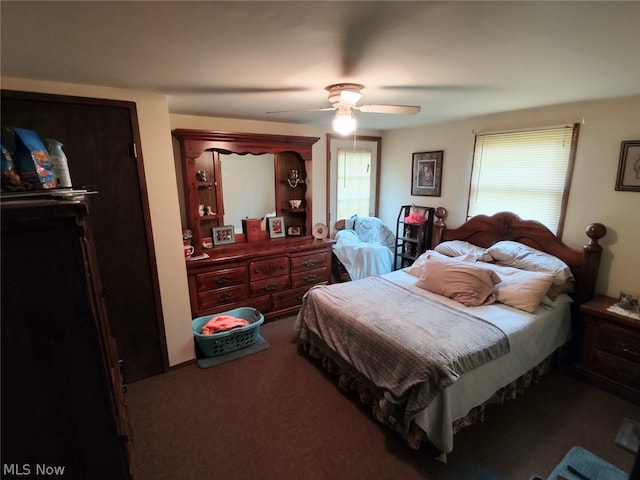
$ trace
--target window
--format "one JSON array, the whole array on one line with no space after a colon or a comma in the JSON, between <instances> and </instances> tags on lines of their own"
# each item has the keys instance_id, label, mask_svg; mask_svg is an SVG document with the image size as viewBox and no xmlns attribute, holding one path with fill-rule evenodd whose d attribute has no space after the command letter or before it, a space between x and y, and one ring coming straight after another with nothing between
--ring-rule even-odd
<instances>
[{"instance_id":1,"label":"window","mask_svg":"<svg viewBox=\"0 0 640 480\"><path fill-rule=\"evenodd\" d=\"M532 219L541 222L560 237L564 218L579 129L579 124L572 125L508 132L476 134L471 183L469 195L468 217L480 214L490 215L505 210L512 211L524 219Z\"/></svg>"},{"instance_id":2,"label":"window","mask_svg":"<svg viewBox=\"0 0 640 480\"><path fill-rule=\"evenodd\" d=\"M371 174L371 152L368 150L350 150L338 148L337 155L337 219L348 218L355 214L368 217L370 208Z\"/></svg>"}]
</instances>

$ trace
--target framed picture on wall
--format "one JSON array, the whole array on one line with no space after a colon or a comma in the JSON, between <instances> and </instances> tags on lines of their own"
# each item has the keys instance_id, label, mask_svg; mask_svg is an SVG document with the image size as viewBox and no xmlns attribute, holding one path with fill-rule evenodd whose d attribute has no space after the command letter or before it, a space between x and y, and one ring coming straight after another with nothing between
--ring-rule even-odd
<instances>
[{"instance_id":1,"label":"framed picture on wall","mask_svg":"<svg viewBox=\"0 0 640 480\"><path fill-rule=\"evenodd\" d=\"M269 231L270 238L277 238L284 237L285 235L284 217L280 216L275 217L268 217L268 221Z\"/></svg>"},{"instance_id":2,"label":"framed picture on wall","mask_svg":"<svg viewBox=\"0 0 640 480\"><path fill-rule=\"evenodd\" d=\"M422 196L441 196L442 167L443 165L443 150L435 151L413 153L412 160L412 168L411 195Z\"/></svg>"},{"instance_id":3,"label":"framed picture on wall","mask_svg":"<svg viewBox=\"0 0 640 480\"><path fill-rule=\"evenodd\" d=\"M233 225L226 225L228 226L216 227L212 228L212 235L213 245L231 244L235 242L235 233Z\"/></svg>"},{"instance_id":4,"label":"framed picture on wall","mask_svg":"<svg viewBox=\"0 0 640 480\"><path fill-rule=\"evenodd\" d=\"M616 185L615 190L620 191L640 191L640 139L633 141L622 141L621 146Z\"/></svg>"}]
</instances>

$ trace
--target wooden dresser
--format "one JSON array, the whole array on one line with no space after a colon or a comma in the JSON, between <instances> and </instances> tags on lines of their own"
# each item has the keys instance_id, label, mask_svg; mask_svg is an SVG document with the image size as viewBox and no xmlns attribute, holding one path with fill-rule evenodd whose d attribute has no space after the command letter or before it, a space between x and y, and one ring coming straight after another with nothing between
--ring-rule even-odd
<instances>
[{"instance_id":1,"label":"wooden dresser","mask_svg":"<svg viewBox=\"0 0 640 480\"><path fill-rule=\"evenodd\" d=\"M598 296L581 306L584 323L584 333L578 370L590 382L637 403L640 403L640 320L610 312L606 309L616 303L617 299L604 296Z\"/></svg>"},{"instance_id":2,"label":"wooden dresser","mask_svg":"<svg viewBox=\"0 0 640 480\"><path fill-rule=\"evenodd\" d=\"M211 258L200 260L187 261L187 268L192 314L194 318L245 306L254 307L264 314L267 320L274 317L295 312L300 305L303 295L311 286L329 282L331 275L331 255L332 241L317 240L312 237L301 237L266 240L262 242L245 243L226 246L217 246L207 251Z\"/></svg>"}]
</instances>

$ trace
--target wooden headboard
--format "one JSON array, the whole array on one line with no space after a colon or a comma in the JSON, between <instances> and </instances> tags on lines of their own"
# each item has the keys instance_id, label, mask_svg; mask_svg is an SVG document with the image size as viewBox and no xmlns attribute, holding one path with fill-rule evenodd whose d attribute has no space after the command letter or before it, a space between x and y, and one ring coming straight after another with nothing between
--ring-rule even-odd
<instances>
[{"instance_id":1,"label":"wooden headboard","mask_svg":"<svg viewBox=\"0 0 640 480\"><path fill-rule=\"evenodd\" d=\"M510 240L519 242L555 256L564 261L571 269L574 275L576 283L576 291L573 297L578 305L593 297L596 283L602 250L599 240L606 234L607 230L603 224L593 223L587 226L586 234L590 241L580 251L566 245L544 225L537 221L525 220L510 212L500 212L491 216L481 215L473 217L456 229L447 229L445 223L446 209L439 207L435 213L436 218L434 224L433 240L432 247L444 241L451 240L463 240L478 246L486 248L501 240Z\"/></svg>"}]
</instances>

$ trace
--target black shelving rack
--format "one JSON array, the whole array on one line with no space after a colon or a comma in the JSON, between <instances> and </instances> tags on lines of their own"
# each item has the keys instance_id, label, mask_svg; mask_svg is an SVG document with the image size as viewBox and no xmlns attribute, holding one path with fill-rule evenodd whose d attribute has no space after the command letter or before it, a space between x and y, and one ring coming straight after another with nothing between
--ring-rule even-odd
<instances>
[{"instance_id":1,"label":"black shelving rack","mask_svg":"<svg viewBox=\"0 0 640 480\"><path fill-rule=\"evenodd\" d=\"M433 226L435 214L435 208L431 207L411 205L403 205L400 209L397 220L396 237L396 248L395 269L399 269L407 267L413 264L416 259L423 253L430 248L432 241ZM405 221L412 211L420 215L420 223L409 223Z\"/></svg>"}]
</instances>

